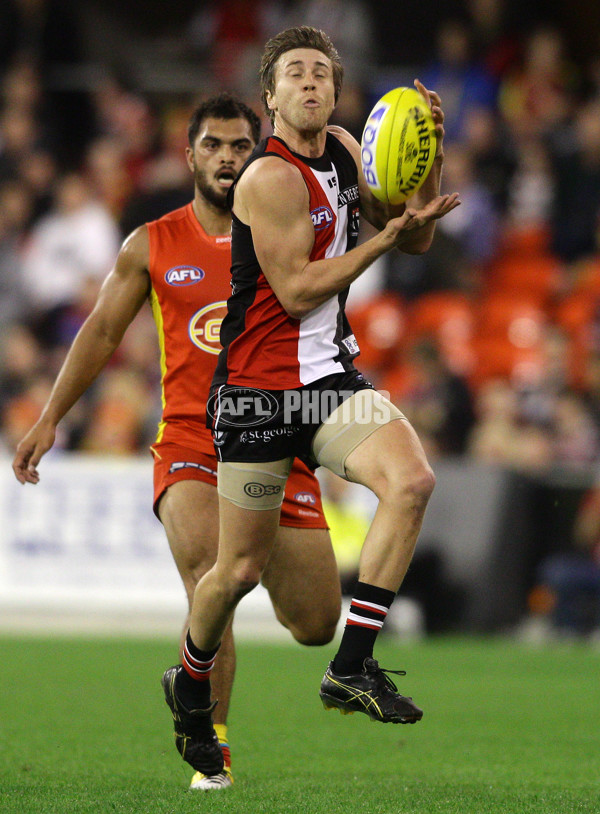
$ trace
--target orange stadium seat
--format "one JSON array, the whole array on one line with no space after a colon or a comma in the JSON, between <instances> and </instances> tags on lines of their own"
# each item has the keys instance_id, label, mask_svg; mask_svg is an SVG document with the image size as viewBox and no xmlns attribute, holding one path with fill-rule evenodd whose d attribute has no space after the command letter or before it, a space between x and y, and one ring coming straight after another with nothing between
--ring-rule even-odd
<instances>
[{"instance_id":1,"label":"orange stadium seat","mask_svg":"<svg viewBox=\"0 0 600 814\"><path fill-rule=\"evenodd\" d=\"M595 333L600 330L600 289L594 296L593 292L584 290L575 292L562 300L555 308L554 317L556 324L563 328L569 337L571 345L571 370L574 386L582 382L586 363L589 353L593 350L599 339Z\"/></svg>"},{"instance_id":2,"label":"orange stadium seat","mask_svg":"<svg viewBox=\"0 0 600 814\"><path fill-rule=\"evenodd\" d=\"M561 300L557 305L554 312L555 321L568 332L572 338L583 337L589 330L597 314L600 314L600 293L596 296L591 295L588 291L582 292L578 291Z\"/></svg>"},{"instance_id":3,"label":"orange stadium seat","mask_svg":"<svg viewBox=\"0 0 600 814\"><path fill-rule=\"evenodd\" d=\"M581 262L573 269L574 273L573 288L574 293L588 294L593 296L600 297L600 254Z\"/></svg>"},{"instance_id":4,"label":"orange stadium seat","mask_svg":"<svg viewBox=\"0 0 600 814\"><path fill-rule=\"evenodd\" d=\"M521 257L510 254L493 262L488 271L488 291L509 294L513 296L522 296L535 300L541 304L548 302L556 292L560 290L562 275L562 267L559 261L552 255L535 255L527 257Z\"/></svg>"},{"instance_id":5,"label":"orange stadium seat","mask_svg":"<svg viewBox=\"0 0 600 814\"><path fill-rule=\"evenodd\" d=\"M394 364L399 348L405 337L407 320L406 307L402 299L396 295L386 292L354 308L348 307L348 317L360 349L359 368L366 372L377 371Z\"/></svg>"},{"instance_id":6,"label":"orange stadium seat","mask_svg":"<svg viewBox=\"0 0 600 814\"><path fill-rule=\"evenodd\" d=\"M544 303L560 290L562 279L562 266L559 260L550 250L550 235L544 227L535 226L525 229L507 229L503 235L502 244L497 257L489 267L487 280L489 293L504 293L528 297Z\"/></svg>"},{"instance_id":7,"label":"orange stadium seat","mask_svg":"<svg viewBox=\"0 0 600 814\"><path fill-rule=\"evenodd\" d=\"M530 225L526 227L520 226L508 226L503 230L500 251L502 256L514 255L522 257L547 254L550 250L551 231L543 224L539 223Z\"/></svg>"},{"instance_id":8,"label":"orange stadium seat","mask_svg":"<svg viewBox=\"0 0 600 814\"><path fill-rule=\"evenodd\" d=\"M480 304L476 329L477 336L494 336L507 339L518 347L531 347L539 341L542 330L547 321L547 316L545 311L535 299L514 296L508 293L489 294Z\"/></svg>"},{"instance_id":9,"label":"orange stadium seat","mask_svg":"<svg viewBox=\"0 0 600 814\"><path fill-rule=\"evenodd\" d=\"M461 374L468 374L473 364L473 357L471 345L475 321L473 304L468 296L459 292L442 291L424 295L412 304L409 319L408 340L413 344L425 337L431 337L436 341L444 358L452 371Z\"/></svg>"},{"instance_id":10,"label":"orange stadium seat","mask_svg":"<svg viewBox=\"0 0 600 814\"><path fill-rule=\"evenodd\" d=\"M381 392L389 394L390 399L396 404L401 403L406 394L414 385L415 381L413 368L406 362L399 361L399 362L383 371L377 383L377 387Z\"/></svg>"},{"instance_id":11,"label":"orange stadium seat","mask_svg":"<svg viewBox=\"0 0 600 814\"><path fill-rule=\"evenodd\" d=\"M542 342L544 334L544 329L548 322L547 314L535 300L522 298L503 293L488 295L480 305L473 346L476 360L471 380L476 387L489 378L523 379L537 376L543 363Z\"/></svg>"},{"instance_id":12,"label":"orange stadium seat","mask_svg":"<svg viewBox=\"0 0 600 814\"><path fill-rule=\"evenodd\" d=\"M499 378L514 382L535 381L540 377L543 371L543 356L542 349L540 344L528 347L519 347L512 343L508 338L500 336L482 336L474 339L474 346L475 364L469 381L476 390L485 382L489 380Z\"/></svg>"}]
</instances>

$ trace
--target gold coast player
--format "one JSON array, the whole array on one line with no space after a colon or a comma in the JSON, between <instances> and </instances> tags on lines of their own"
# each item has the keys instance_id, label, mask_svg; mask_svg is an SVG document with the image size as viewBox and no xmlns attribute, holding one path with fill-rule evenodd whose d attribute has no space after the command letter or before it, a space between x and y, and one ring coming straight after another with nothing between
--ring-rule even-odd
<instances>
[{"instance_id":1,"label":"gold coast player","mask_svg":"<svg viewBox=\"0 0 600 814\"><path fill-rule=\"evenodd\" d=\"M113 270L103 285L97 304L74 341L41 418L19 444L13 466L19 482L38 483L37 466L43 454L53 446L57 424L103 369L141 306L149 298L157 325L161 350L163 413L154 447L154 509L164 525L171 550L191 604L196 583L216 560L218 540L218 502L216 486L216 461L211 435L205 427L207 394L219 351L219 328L230 292L231 218L226 199L229 188L260 137L260 122L253 110L225 94L203 103L190 119L187 159L195 180L194 202L134 231L124 243ZM332 639L340 613L339 578L321 506L318 481L303 463L295 464L286 491L277 540L263 577L279 620L303 644L324 644ZM179 750L197 771L191 788L218 789L232 784L230 758L225 725L235 666L234 646L230 625L224 633L220 653L213 672L213 695L219 702L213 713L220 745L193 753L178 724L187 704L172 708ZM185 651L184 662L193 679L202 679L204 667ZM206 728L207 716L198 715L194 723L201 731Z\"/></svg>"},{"instance_id":2,"label":"gold coast player","mask_svg":"<svg viewBox=\"0 0 600 814\"><path fill-rule=\"evenodd\" d=\"M337 52L326 34L307 26L284 31L266 44L261 65L262 98L274 126L274 135L260 143L232 189L232 292L221 332L223 346L208 402L217 449L220 508L219 550L216 565L198 582L191 613L187 647L206 678L231 615L241 597L257 584L266 566L279 522L283 490L295 455L372 489L380 503L362 549L359 580L339 650L321 682L321 698L326 706L366 713L377 721L414 724L423 714L409 697L402 696L372 656L375 639L408 567L433 483L433 475L414 430L394 406L375 391L352 364L358 350L343 310L348 286L380 255L395 247L414 254L428 250L436 221L459 204L456 195L439 196L444 118L438 95L417 86L430 105L436 127L438 151L431 174L411 201L415 208L382 205L370 194L360 168L360 146L344 129L326 126L341 90L342 68ZM196 707L208 709L209 682L196 681L180 666L172 683L174 700L184 693ZM359 210L381 232L356 247ZM182 722L191 744L208 746L190 720ZM268 415L250 444L245 426Z\"/></svg>"}]
</instances>

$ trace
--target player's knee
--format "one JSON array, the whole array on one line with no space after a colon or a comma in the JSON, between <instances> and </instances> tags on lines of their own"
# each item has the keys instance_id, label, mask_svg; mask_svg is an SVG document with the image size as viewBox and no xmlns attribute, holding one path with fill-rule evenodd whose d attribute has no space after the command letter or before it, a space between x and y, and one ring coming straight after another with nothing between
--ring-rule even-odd
<instances>
[{"instance_id":1,"label":"player's knee","mask_svg":"<svg viewBox=\"0 0 600 814\"><path fill-rule=\"evenodd\" d=\"M290 631L297 642L306 646L321 646L330 643L335 636L340 616L340 605L335 608L323 608L321 612L310 618L306 618L289 625Z\"/></svg>"},{"instance_id":2,"label":"player's knee","mask_svg":"<svg viewBox=\"0 0 600 814\"><path fill-rule=\"evenodd\" d=\"M336 622L325 622L315 626L306 628L292 628L292 634L295 640L300 644L306 646L320 646L325 645L331 642L335 635L337 627L337 619Z\"/></svg>"},{"instance_id":3,"label":"player's knee","mask_svg":"<svg viewBox=\"0 0 600 814\"><path fill-rule=\"evenodd\" d=\"M206 557L192 565L190 569L190 577L193 584L197 584L208 571L214 566L216 558L212 557Z\"/></svg>"},{"instance_id":4,"label":"player's knee","mask_svg":"<svg viewBox=\"0 0 600 814\"><path fill-rule=\"evenodd\" d=\"M418 510L424 511L434 489L436 480L434 472L426 462L419 462L414 464L408 473L404 472L400 477L393 469L385 473L380 480L378 497L382 500L395 503L400 507L409 504Z\"/></svg>"},{"instance_id":5,"label":"player's knee","mask_svg":"<svg viewBox=\"0 0 600 814\"><path fill-rule=\"evenodd\" d=\"M435 486L436 480L434 472L429 465L425 463L421 466L418 469L409 480L408 487L408 492L418 500L426 504L431 496Z\"/></svg>"},{"instance_id":6,"label":"player's knee","mask_svg":"<svg viewBox=\"0 0 600 814\"><path fill-rule=\"evenodd\" d=\"M261 570L258 564L249 559L244 558L238 561L231 571L229 578L230 589L236 598L240 599L255 588L259 584L261 576Z\"/></svg>"},{"instance_id":7,"label":"player's knee","mask_svg":"<svg viewBox=\"0 0 600 814\"><path fill-rule=\"evenodd\" d=\"M196 587L199 582L202 578L213 566L216 558L207 556L199 560L192 562L186 563L185 567L179 569L186 593L189 607L191 610Z\"/></svg>"}]
</instances>

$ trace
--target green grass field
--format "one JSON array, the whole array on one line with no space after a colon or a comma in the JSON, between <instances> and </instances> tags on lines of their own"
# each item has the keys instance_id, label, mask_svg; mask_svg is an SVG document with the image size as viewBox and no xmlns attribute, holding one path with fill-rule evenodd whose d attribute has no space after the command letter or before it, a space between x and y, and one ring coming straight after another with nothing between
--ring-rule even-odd
<instances>
[{"instance_id":1,"label":"green grass field","mask_svg":"<svg viewBox=\"0 0 600 814\"><path fill-rule=\"evenodd\" d=\"M354 814L435 814L495 814L600 812L600 653L579 645L532 649L503 640L436 639L416 644L379 643L376 652L382 666L409 669L400 686L426 709L423 721L411 727L374 724L361 714L348 717L323 710L316 691L332 647L312 651L295 646L244 642L239 645L237 686L230 716L230 735L236 784L231 790L209 793L186 793L191 773L173 748L170 716L160 689L161 672L174 661L175 644L162 641L5 638L0 638L0 659L3 677L0 698L0 811L4 814L64 814L228 812L262 814Z\"/></svg>"}]
</instances>

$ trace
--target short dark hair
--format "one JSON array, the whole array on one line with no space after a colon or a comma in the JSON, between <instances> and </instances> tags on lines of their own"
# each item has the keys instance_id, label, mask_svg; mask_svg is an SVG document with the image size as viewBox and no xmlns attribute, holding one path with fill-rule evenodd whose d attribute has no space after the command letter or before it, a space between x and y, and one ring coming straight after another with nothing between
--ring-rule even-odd
<instances>
[{"instance_id":1,"label":"short dark hair","mask_svg":"<svg viewBox=\"0 0 600 814\"><path fill-rule=\"evenodd\" d=\"M275 88L275 66L281 55L292 49L301 48L308 48L320 51L331 60L332 66L336 105L340 94L343 80L343 67L338 52L328 35L323 31L310 26L300 26L287 29L274 36L266 43L261 62L259 75L260 79L261 97L266 112L272 123L274 119L274 111L270 110L267 103L266 94L268 90L272 94Z\"/></svg>"},{"instance_id":2,"label":"short dark hair","mask_svg":"<svg viewBox=\"0 0 600 814\"><path fill-rule=\"evenodd\" d=\"M198 106L191 116L188 127L188 139L190 147L193 147L204 120L209 117L226 120L241 118L246 119L250 125L253 141L258 144L261 134L261 123L257 114L247 105L239 99L228 93L223 93L206 100Z\"/></svg>"}]
</instances>

